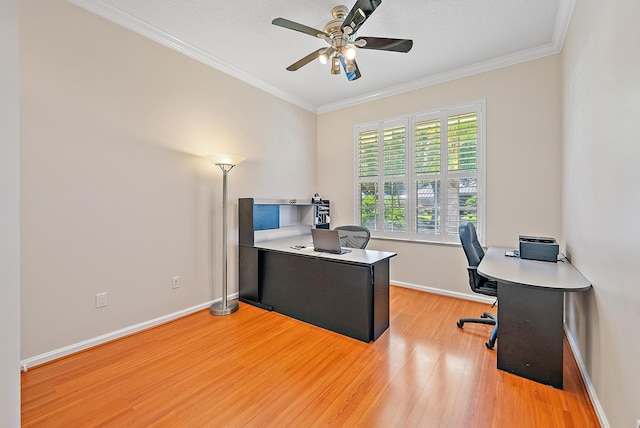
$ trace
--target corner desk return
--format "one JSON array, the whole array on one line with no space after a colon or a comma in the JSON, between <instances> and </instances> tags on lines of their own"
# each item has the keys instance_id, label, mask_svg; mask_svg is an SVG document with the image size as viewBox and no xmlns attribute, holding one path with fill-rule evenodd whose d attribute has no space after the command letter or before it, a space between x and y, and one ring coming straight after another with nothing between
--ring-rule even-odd
<instances>
[{"instance_id":1,"label":"corner desk return","mask_svg":"<svg viewBox=\"0 0 640 428\"><path fill-rule=\"evenodd\" d=\"M497 368L545 384L561 389L563 385L563 334L564 312L564 292L574 292L585 291L591 288L590 282L567 261L552 262L529 260L505 256L506 248L490 248L478 267L478 272L482 275L496 281L498 288L498 325Z\"/></svg>"}]
</instances>

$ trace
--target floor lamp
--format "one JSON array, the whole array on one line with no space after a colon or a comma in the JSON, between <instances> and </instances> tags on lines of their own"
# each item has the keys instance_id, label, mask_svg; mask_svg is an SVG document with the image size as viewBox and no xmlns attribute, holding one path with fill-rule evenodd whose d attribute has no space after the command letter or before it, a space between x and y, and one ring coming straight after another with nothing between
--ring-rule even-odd
<instances>
[{"instance_id":1,"label":"floor lamp","mask_svg":"<svg viewBox=\"0 0 640 428\"><path fill-rule=\"evenodd\" d=\"M219 167L223 173L223 221L222 236L223 240L222 255L222 302L214 303L210 308L210 314L219 316L228 315L238 310L238 300L229 301L227 294L227 250L228 244L227 240L228 230L228 209L227 186L227 176L229 171L235 166L244 161L244 157L232 155L212 155L206 157Z\"/></svg>"}]
</instances>

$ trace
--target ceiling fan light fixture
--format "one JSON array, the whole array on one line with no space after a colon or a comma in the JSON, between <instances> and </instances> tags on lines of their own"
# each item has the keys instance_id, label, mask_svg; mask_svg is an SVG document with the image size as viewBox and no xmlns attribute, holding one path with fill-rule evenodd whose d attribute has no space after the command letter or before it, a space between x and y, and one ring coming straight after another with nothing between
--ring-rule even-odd
<instances>
[{"instance_id":1,"label":"ceiling fan light fixture","mask_svg":"<svg viewBox=\"0 0 640 428\"><path fill-rule=\"evenodd\" d=\"M318 56L320 63L324 65L328 63L329 58L325 51Z\"/></svg>"},{"instance_id":2,"label":"ceiling fan light fixture","mask_svg":"<svg viewBox=\"0 0 640 428\"><path fill-rule=\"evenodd\" d=\"M353 60L351 60L347 59L346 61L345 59L345 72L348 73L352 72L356 70L356 67Z\"/></svg>"},{"instance_id":3,"label":"ceiling fan light fixture","mask_svg":"<svg viewBox=\"0 0 640 428\"><path fill-rule=\"evenodd\" d=\"M353 60L354 59L356 55L356 50L352 47L350 46L344 49L344 54L345 58L349 60Z\"/></svg>"},{"instance_id":4,"label":"ceiling fan light fixture","mask_svg":"<svg viewBox=\"0 0 640 428\"><path fill-rule=\"evenodd\" d=\"M340 60L338 55L334 55L332 58L331 74L338 75L336 74L340 74Z\"/></svg>"}]
</instances>

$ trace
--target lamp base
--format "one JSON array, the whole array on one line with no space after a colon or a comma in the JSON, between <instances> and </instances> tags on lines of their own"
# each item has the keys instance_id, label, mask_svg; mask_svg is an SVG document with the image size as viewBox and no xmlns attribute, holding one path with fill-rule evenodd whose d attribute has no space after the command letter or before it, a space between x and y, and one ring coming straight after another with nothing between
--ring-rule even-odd
<instances>
[{"instance_id":1,"label":"lamp base","mask_svg":"<svg viewBox=\"0 0 640 428\"><path fill-rule=\"evenodd\" d=\"M223 302L214 303L210 308L210 315L222 316L231 314L237 311L239 308L238 300L227 300L227 306L223 306Z\"/></svg>"}]
</instances>

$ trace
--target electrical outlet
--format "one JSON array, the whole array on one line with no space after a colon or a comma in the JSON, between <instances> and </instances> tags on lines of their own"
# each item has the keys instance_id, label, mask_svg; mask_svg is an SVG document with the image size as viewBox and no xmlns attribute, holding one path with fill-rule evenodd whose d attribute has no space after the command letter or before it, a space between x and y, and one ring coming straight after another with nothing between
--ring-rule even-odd
<instances>
[{"instance_id":1,"label":"electrical outlet","mask_svg":"<svg viewBox=\"0 0 640 428\"><path fill-rule=\"evenodd\" d=\"M107 306L107 294L105 291L104 293L100 293L96 294L96 308L104 307Z\"/></svg>"},{"instance_id":2,"label":"electrical outlet","mask_svg":"<svg viewBox=\"0 0 640 428\"><path fill-rule=\"evenodd\" d=\"M180 287L180 277L178 276L174 276L176 277L172 277L172 289L175 289Z\"/></svg>"}]
</instances>

